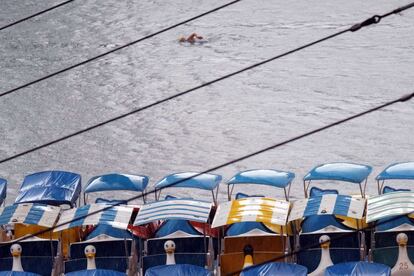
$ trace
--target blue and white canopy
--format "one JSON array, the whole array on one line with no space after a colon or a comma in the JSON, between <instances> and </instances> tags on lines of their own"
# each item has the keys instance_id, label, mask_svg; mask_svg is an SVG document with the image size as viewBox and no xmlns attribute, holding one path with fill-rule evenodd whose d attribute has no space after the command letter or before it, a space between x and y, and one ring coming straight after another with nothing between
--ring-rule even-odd
<instances>
[{"instance_id":1,"label":"blue and white canopy","mask_svg":"<svg viewBox=\"0 0 414 276\"><path fill-rule=\"evenodd\" d=\"M349 182L354 183L360 183L364 181L372 171L372 167L366 165L349 163L329 163L327 164L319 165L314 168L304 177L304 181L317 180L336 180Z\"/></svg>"},{"instance_id":2,"label":"blue and white canopy","mask_svg":"<svg viewBox=\"0 0 414 276\"><path fill-rule=\"evenodd\" d=\"M55 206L50 206L46 205L29 203L23 204L17 204L0 208L0 225L4 225L8 224L17 223L36 225L51 228L49 227L53 227L58 217L60 212L60 208Z\"/></svg>"},{"instance_id":3,"label":"blue and white canopy","mask_svg":"<svg viewBox=\"0 0 414 276\"><path fill-rule=\"evenodd\" d=\"M114 206L102 204L90 204L78 208L74 208L64 211L61 215L59 220L57 224L58 227L53 231L55 232L60 231L74 227L78 226L87 225L97 225L101 224L105 225L109 225L115 228L123 229L127 229L130 220L133 212L133 207L129 206Z\"/></svg>"},{"instance_id":4,"label":"blue and white canopy","mask_svg":"<svg viewBox=\"0 0 414 276\"><path fill-rule=\"evenodd\" d=\"M212 207L212 203L201 201L192 200L184 199L170 199L146 204L141 207L137 216L135 220L134 225L140 225L149 223L154 221L161 220L184 220L200 222L205 223L208 221L209 215Z\"/></svg>"},{"instance_id":5,"label":"blue and white canopy","mask_svg":"<svg viewBox=\"0 0 414 276\"><path fill-rule=\"evenodd\" d=\"M63 171L45 171L36 173L26 176L22 184L18 195L14 203L24 203L33 202L54 205L68 204L73 206L80 194L81 190L81 177L79 174Z\"/></svg>"},{"instance_id":6,"label":"blue and white canopy","mask_svg":"<svg viewBox=\"0 0 414 276\"><path fill-rule=\"evenodd\" d=\"M368 199L367 210L367 217L366 219L367 223L388 217L392 217L396 216L409 214L414 212L414 192L408 191L400 191L396 192L392 192L376 196L371 197Z\"/></svg>"},{"instance_id":7,"label":"blue and white canopy","mask_svg":"<svg viewBox=\"0 0 414 276\"><path fill-rule=\"evenodd\" d=\"M148 184L149 180L148 176L125 174L121 174L114 173L110 174L107 174L94 177L90 179L84 193L98 192L105 191L124 190L142 192L145 190Z\"/></svg>"},{"instance_id":8,"label":"blue and white canopy","mask_svg":"<svg viewBox=\"0 0 414 276\"><path fill-rule=\"evenodd\" d=\"M0 206L3 203L6 198L7 192L7 181L4 179L0 178Z\"/></svg>"},{"instance_id":9,"label":"blue and white canopy","mask_svg":"<svg viewBox=\"0 0 414 276\"><path fill-rule=\"evenodd\" d=\"M227 184L231 185L240 184L255 184L266 185L280 188L284 188L290 184L294 178L295 174L291 172L280 171L276 170L264 169L259 169L255 170L249 170L238 173L229 180Z\"/></svg>"},{"instance_id":10,"label":"blue and white canopy","mask_svg":"<svg viewBox=\"0 0 414 276\"><path fill-rule=\"evenodd\" d=\"M407 180L414 179L414 162L406 162L402 163L396 163L389 166L380 173L376 178L376 180L402 179Z\"/></svg>"},{"instance_id":11,"label":"blue and white canopy","mask_svg":"<svg viewBox=\"0 0 414 276\"><path fill-rule=\"evenodd\" d=\"M164 178L155 185L156 190L169 187L181 187L202 189L212 191L218 186L222 179L221 175L210 174L204 173L206 174L201 174L194 172L183 172L169 175Z\"/></svg>"},{"instance_id":12,"label":"blue and white canopy","mask_svg":"<svg viewBox=\"0 0 414 276\"><path fill-rule=\"evenodd\" d=\"M299 200L293 202L293 206L290 212L288 221L292 221L306 217L314 215L340 215L348 217L357 219L361 219L364 213L366 200L362 198L356 198L349 196L333 194L324 194L326 195L312 197L307 199Z\"/></svg>"}]
</instances>

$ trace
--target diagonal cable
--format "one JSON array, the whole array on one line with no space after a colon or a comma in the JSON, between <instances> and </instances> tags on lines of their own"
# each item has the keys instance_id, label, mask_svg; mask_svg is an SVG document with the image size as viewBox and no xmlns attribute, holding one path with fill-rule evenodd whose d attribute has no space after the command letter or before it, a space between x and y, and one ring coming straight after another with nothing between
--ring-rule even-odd
<instances>
[{"instance_id":1,"label":"diagonal cable","mask_svg":"<svg viewBox=\"0 0 414 276\"><path fill-rule=\"evenodd\" d=\"M399 103L404 103L414 98L414 91L413 93L405 95L396 99L374 107L356 114L307 132L269 146L244 155L205 170L190 177L177 181L157 190L158 191L168 188L206 173L209 173L228 166L261 154L266 152L305 138L307 137L353 120L358 118L385 108L386 107ZM121 205L121 203L113 203L91 213L81 216L70 221L59 224L53 227L42 230L27 236L25 236L15 240L15 242L19 242L35 236L49 232L59 227L64 226L73 222L84 219L89 216L111 209L113 207ZM127 203L147 196L150 194L155 193L155 189L151 190L130 198L126 200ZM0 244L0 248L4 245Z\"/></svg>"},{"instance_id":2,"label":"diagonal cable","mask_svg":"<svg viewBox=\"0 0 414 276\"><path fill-rule=\"evenodd\" d=\"M73 137L90 131L105 125L146 110L179 97L183 96L197 90L232 77L241 73L255 68L288 55L312 46L350 31L353 32L369 25L379 23L381 19L390 15L398 13L414 6L414 3L401 7L383 15L382 16L376 15L360 23L354 25L346 29L325 37L309 43L294 49L270 58L246 67L213 80L209 81L197 86L162 99L142 107L139 107L128 112L82 129L43 144L5 158L0 160L0 164L10 161L17 158L39 150L45 148ZM233 3L238 2L234 1Z\"/></svg>"},{"instance_id":3,"label":"diagonal cable","mask_svg":"<svg viewBox=\"0 0 414 276\"><path fill-rule=\"evenodd\" d=\"M121 50L153 37L190 22L210 14L225 8L243 0L235 0L228 3L208 11L180 22L158 31L138 39L125 44L103 53L70 66L59 70L49 74L42 77L19 86L4 92L0 93L0 97L6 96L19 90L48 79L68 71L84 65L88 63L92 62L113 53Z\"/></svg>"},{"instance_id":4,"label":"diagonal cable","mask_svg":"<svg viewBox=\"0 0 414 276\"><path fill-rule=\"evenodd\" d=\"M21 19L14 22L8 24L4 26L0 27L0 31L9 28L25 21L27 21L33 18L48 12L63 6L72 2L76 0L69 0L64 2L63 2L51 7L36 13Z\"/></svg>"}]
</instances>

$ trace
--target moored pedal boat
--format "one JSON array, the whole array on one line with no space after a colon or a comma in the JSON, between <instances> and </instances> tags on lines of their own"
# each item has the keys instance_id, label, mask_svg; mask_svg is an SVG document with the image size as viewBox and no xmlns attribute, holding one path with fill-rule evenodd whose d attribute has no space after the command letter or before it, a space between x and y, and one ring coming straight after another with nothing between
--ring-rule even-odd
<instances>
[{"instance_id":1,"label":"moored pedal boat","mask_svg":"<svg viewBox=\"0 0 414 276\"><path fill-rule=\"evenodd\" d=\"M135 246L131 238L115 238L105 234L102 234L94 238L79 242L71 243L69 254L70 258L64 263L64 269L65 273L85 270L87 267L88 259L84 251L87 246L94 246L96 249L96 255L94 259L97 269L106 269L126 273L130 273L134 270L136 259L132 258L133 253L135 250ZM82 227L94 225L107 225L124 231L128 228L134 208L130 206L115 206L104 204L89 204L81 207L63 211L57 223L58 227L53 230L57 233L73 227Z\"/></svg>"},{"instance_id":2,"label":"moored pedal boat","mask_svg":"<svg viewBox=\"0 0 414 276\"><path fill-rule=\"evenodd\" d=\"M26 176L19 190L19 193L13 205L5 207L0 215L2 224L7 224L10 231L10 237L15 240L5 242L11 246L17 240L22 248L21 262L24 270L44 275L58 275L61 271L61 265L69 243L81 239L76 231L66 231L63 233L57 234L47 230L55 225L62 207L70 208L76 205L81 189L81 178L79 174L63 171L46 171L36 173ZM5 260L7 256L2 254L0 265L4 265L6 270L11 268L11 264ZM30 238L26 238L27 235L34 236Z\"/></svg>"},{"instance_id":3,"label":"moored pedal boat","mask_svg":"<svg viewBox=\"0 0 414 276\"><path fill-rule=\"evenodd\" d=\"M142 225L155 222L160 222L160 226L154 234L154 238L148 239L145 243L145 255L142 261L142 271L144 275L149 268L161 265L187 264L213 269L214 257L215 252L213 242L215 234L211 231L210 222L210 215L217 197L218 186L221 180L221 176L212 174L200 174L193 172L185 172L168 175L155 185L157 201L145 204L140 210L136 219L134 225ZM213 202L200 201L189 198L178 198L173 196L167 195L164 200L160 200L161 189L162 190L168 188L202 189L211 192L213 198Z\"/></svg>"},{"instance_id":4,"label":"moored pedal boat","mask_svg":"<svg viewBox=\"0 0 414 276\"><path fill-rule=\"evenodd\" d=\"M412 215L414 211L414 192L409 189L399 189L395 187L395 183L411 182L414 180L414 162L405 162L390 165L379 174L376 178L380 195L368 198L367 215L367 222L374 223L371 250L373 261L388 265L392 268L391 275L411 275L414 271L413 257L414 251L414 221ZM394 186L384 186L386 181L394 183Z\"/></svg>"},{"instance_id":5,"label":"moored pedal boat","mask_svg":"<svg viewBox=\"0 0 414 276\"><path fill-rule=\"evenodd\" d=\"M230 200L235 187L244 187L248 184L255 186L259 185L263 185L285 190L283 199L278 199L266 197L259 195L249 195L238 193L235 200L220 204L213 221L213 227L220 227L224 233L223 243L220 255L220 272L223 275L239 271L248 266L258 264L269 260L282 261L287 261L284 255L290 251L290 236L292 233L291 228L287 221L290 204L287 200L289 196L289 188L294 177L294 173L274 170L248 170L237 174L227 182L228 186L228 197Z\"/></svg>"},{"instance_id":6,"label":"moored pedal boat","mask_svg":"<svg viewBox=\"0 0 414 276\"><path fill-rule=\"evenodd\" d=\"M364 226L363 219L365 208L365 189L368 176L372 169L370 166L350 163L329 163L317 166L310 171L304 178L304 190L306 199L294 202L289 220L298 219L303 218L298 240L297 248L301 250L297 257L297 263L306 266L311 275L324 275L326 267L335 264L342 262L357 261L361 260L365 254L365 234L362 230ZM337 189L321 189L317 187L312 187L308 193L309 188L315 181L324 182L340 181L359 186L360 195L355 197L346 195L340 195Z\"/></svg>"}]
</instances>

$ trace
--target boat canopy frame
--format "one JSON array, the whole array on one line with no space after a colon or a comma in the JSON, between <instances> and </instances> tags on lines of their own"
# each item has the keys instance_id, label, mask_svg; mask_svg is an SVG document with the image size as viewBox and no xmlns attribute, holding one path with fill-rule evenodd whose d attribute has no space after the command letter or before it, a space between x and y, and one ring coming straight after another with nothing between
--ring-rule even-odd
<instances>
[{"instance_id":1,"label":"boat canopy frame","mask_svg":"<svg viewBox=\"0 0 414 276\"><path fill-rule=\"evenodd\" d=\"M382 194L382 191L386 180L414 180L414 162L412 161L410 162L400 162L391 164L385 168L382 172L377 175L376 179L378 191L378 194Z\"/></svg>"},{"instance_id":2,"label":"boat canopy frame","mask_svg":"<svg viewBox=\"0 0 414 276\"><path fill-rule=\"evenodd\" d=\"M360 189L361 198L365 198L365 194L367 183L368 177L372 170L372 167L367 165L353 163L341 162L337 162L335 163L327 163L319 165L313 168L303 179L303 186L304 190L305 198L309 197L308 191L312 181L317 180L330 181L328 180L340 181L358 184Z\"/></svg>"},{"instance_id":3,"label":"boat canopy frame","mask_svg":"<svg viewBox=\"0 0 414 276\"><path fill-rule=\"evenodd\" d=\"M155 190L154 192L156 201L160 200L161 193L163 189L171 187L172 188L192 188L206 190L211 192L214 204L214 205L218 205L218 194L220 183L222 179L221 175L211 174L207 173L187 172L182 172L180 173L174 173L166 176L155 184Z\"/></svg>"},{"instance_id":4,"label":"boat canopy frame","mask_svg":"<svg viewBox=\"0 0 414 276\"><path fill-rule=\"evenodd\" d=\"M227 188L228 200L230 201L235 187L236 185L245 184L260 185L264 185L283 189L286 201L289 201L291 185L295 177L295 174L291 172L278 170L268 169L253 169L239 172L226 182Z\"/></svg>"},{"instance_id":5,"label":"boat canopy frame","mask_svg":"<svg viewBox=\"0 0 414 276\"><path fill-rule=\"evenodd\" d=\"M127 191L140 192L142 196L143 202L146 203L146 195L145 191L148 185L149 181L149 177L144 175L127 174L115 173L110 173L92 177L89 181L83 193L84 205L87 205L88 194L93 192L116 191L116 190L123 191Z\"/></svg>"}]
</instances>

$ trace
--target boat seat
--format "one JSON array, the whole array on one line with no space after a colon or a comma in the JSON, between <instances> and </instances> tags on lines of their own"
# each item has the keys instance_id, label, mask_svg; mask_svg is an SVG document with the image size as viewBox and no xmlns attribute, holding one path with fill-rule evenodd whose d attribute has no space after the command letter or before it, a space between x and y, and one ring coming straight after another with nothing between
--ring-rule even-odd
<instances>
[{"instance_id":1,"label":"boat seat","mask_svg":"<svg viewBox=\"0 0 414 276\"><path fill-rule=\"evenodd\" d=\"M331 241L329 250L332 261L335 264L343 262L359 261L361 259L359 232L350 232L344 236L344 233L325 233L305 234L301 234L299 237L299 242L301 247L312 247L305 250L301 250L297 256L297 263L308 268L309 273L313 271L317 268L321 258L321 249L319 243L319 239L322 235L327 234L330 238Z\"/></svg>"},{"instance_id":2,"label":"boat seat","mask_svg":"<svg viewBox=\"0 0 414 276\"><path fill-rule=\"evenodd\" d=\"M250 236L228 237L224 237L224 252L220 255L221 273L222 275L226 275L235 271L238 271L242 269L244 261L244 249L246 245L251 245L254 251L253 256L253 263L259 263L271 260L283 256L285 253L283 246L284 239L280 236L276 235L264 235L262 236ZM284 257L279 260L284 262Z\"/></svg>"},{"instance_id":3,"label":"boat seat","mask_svg":"<svg viewBox=\"0 0 414 276\"><path fill-rule=\"evenodd\" d=\"M51 275L55 259L57 255L58 251L58 240L37 240L35 241L25 241L19 242L22 248L22 253L21 258L22 266L25 271L39 274L44 275ZM12 267L13 259L10 254L10 246L16 242L9 242L5 243L2 243L0 249L0 271L11 271Z\"/></svg>"},{"instance_id":4,"label":"boat seat","mask_svg":"<svg viewBox=\"0 0 414 276\"><path fill-rule=\"evenodd\" d=\"M165 254L164 243L168 240L173 240L176 245L175 253L204 253L208 251L209 237L204 238L205 237L201 236L196 237L189 237L175 238L151 239L147 240L147 255Z\"/></svg>"},{"instance_id":5,"label":"boat seat","mask_svg":"<svg viewBox=\"0 0 414 276\"><path fill-rule=\"evenodd\" d=\"M97 268L114 270L124 272L128 269L131 254L132 240L130 239L126 239L124 240L113 240L91 241L78 242L70 245L70 260L64 262L65 272L72 272L86 269L87 265L86 257L84 252L86 245L93 245L96 249L96 257L95 259Z\"/></svg>"},{"instance_id":6,"label":"boat seat","mask_svg":"<svg viewBox=\"0 0 414 276\"><path fill-rule=\"evenodd\" d=\"M132 240L129 239L125 240L114 240L96 241L90 242L86 241L77 243L70 244L70 259L79 259L84 258L86 259L85 255L84 250L87 245L93 245L96 249L96 257L121 257L130 256L131 252Z\"/></svg>"}]
</instances>

